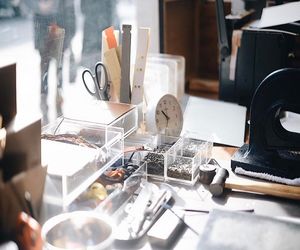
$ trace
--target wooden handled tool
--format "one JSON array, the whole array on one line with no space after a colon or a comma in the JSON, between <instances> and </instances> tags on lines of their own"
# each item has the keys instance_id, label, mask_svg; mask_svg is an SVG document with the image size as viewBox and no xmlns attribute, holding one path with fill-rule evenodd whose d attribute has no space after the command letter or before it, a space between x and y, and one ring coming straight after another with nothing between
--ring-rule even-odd
<instances>
[{"instance_id":1,"label":"wooden handled tool","mask_svg":"<svg viewBox=\"0 0 300 250\"><path fill-rule=\"evenodd\" d=\"M244 180L228 180L229 174L227 170L223 168L219 168L209 187L209 189L213 196L218 196L222 194L225 188L229 189L233 189L242 191L259 193L268 195L291 199L300 200L300 186L292 186L281 184L248 180L242 179Z\"/></svg>"}]
</instances>

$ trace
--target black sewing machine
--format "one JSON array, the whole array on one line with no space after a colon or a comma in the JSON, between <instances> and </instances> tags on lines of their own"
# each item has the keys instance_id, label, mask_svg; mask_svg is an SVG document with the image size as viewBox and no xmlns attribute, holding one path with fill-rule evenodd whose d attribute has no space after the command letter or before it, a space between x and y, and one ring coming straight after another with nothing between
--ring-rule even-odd
<instances>
[{"instance_id":1,"label":"black sewing machine","mask_svg":"<svg viewBox=\"0 0 300 250\"><path fill-rule=\"evenodd\" d=\"M273 29L257 29L247 26L248 23L257 17L257 12L252 10L246 11L244 15L232 16L225 19L224 12L224 7L223 0L217 0L216 3L218 32L220 57L219 80L220 84L219 91L219 97L221 100L238 103L238 104L249 107L251 102L252 97L257 87L266 76L272 72L278 69L290 67L294 67L295 63L296 38L300 32L299 26L286 25L278 27L273 27ZM233 49L231 39L235 30L242 31L241 41ZM258 12L261 12L261 4L259 4ZM289 31L299 32L296 34ZM233 53L236 49L237 53Z\"/></svg>"},{"instance_id":2,"label":"black sewing machine","mask_svg":"<svg viewBox=\"0 0 300 250\"><path fill-rule=\"evenodd\" d=\"M250 136L249 143L242 146L233 156L231 162L232 170L236 173L283 183L291 185L300 185L300 133L290 131L284 128L282 124L282 119L287 111L300 114L300 100L299 96L300 90L300 69L282 69L272 73L264 79L254 94L250 111Z\"/></svg>"}]
</instances>

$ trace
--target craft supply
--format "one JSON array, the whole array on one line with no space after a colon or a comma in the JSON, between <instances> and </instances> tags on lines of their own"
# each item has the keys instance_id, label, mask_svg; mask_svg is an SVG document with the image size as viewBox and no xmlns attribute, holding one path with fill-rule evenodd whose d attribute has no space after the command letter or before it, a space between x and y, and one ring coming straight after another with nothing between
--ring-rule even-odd
<instances>
[{"instance_id":1,"label":"craft supply","mask_svg":"<svg viewBox=\"0 0 300 250\"><path fill-rule=\"evenodd\" d=\"M121 183L112 183L114 184L109 184L104 187L106 188L108 195L109 195L115 191L116 190L121 190L123 186Z\"/></svg>"},{"instance_id":2,"label":"craft supply","mask_svg":"<svg viewBox=\"0 0 300 250\"><path fill-rule=\"evenodd\" d=\"M166 155L165 154L170 148L172 145L167 144L165 145L160 145L156 147L153 151L154 152L149 152L144 159L144 160L147 164L147 174L153 175L164 176L164 164Z\"/></svg>"},{"instance_id":3,"label":"craft supply","mask_svg":"<svg viewBox=\"0 0 300 250\"><path fill-rule=\"evenodd\" d=\"M125 24L123 25L122 26L122 32L123 30L122 37L122 49L121 70L121 79L120 102L125 103L130 103L131 90L130 79L130 66L131 46L131 25L127 25Z\"/></svg>"},{"instance_id":4,"label":"craft supply","mask_svg":"<svg viewBox=\"0 0 300 250\"><path fill-rule=\"evenodd\" d=\"M100 100L108 101L109 99L109 88L108 73L105 65L101 62L97 62L94 69L94 73L90 70L89 69L85 69L82 73L82 77L83 83L88 93L97 99ZM90 87L94 88L95 90L96 91L91 90ZM101 84L101 79L103 79L102 83L104 84ZM103 69L101 72L101 68Z\"/></svg>"},{"instance_id":5,"label":"craft supply","mask_svg":"<svg viewBox=\"0 0 300 250\"><path fill-rule=\"evenodd\" d=\"M183 142L182 149L181 147L182 153L181 155L184 157L191 157L189 158L196 157L194 156L200 152L200 151L205 149L204 146L205 141L198 140L187 138L185 138Z\"/></svg>"},{"instance_id":6,"label":"craft supply","mask_svg":"<svg viewBox=\"0 0 300 250\"><path fill-rule=\"evenodd\" d=\"M113 192L107 199L102 202L100 206L100 210L104 213L110 215L110 216L116 213L133 195L136 190L140 187L143 180L144 175L139 173L137 173L132 176L124 181L123 186L122 188L117 190L117 192Z\"/></svg>"},{"instance_id":7,"label":"craft supply","mask_svg":"<svg viewBox=\"0 0 300 250\"><path fill-rule=\"evenodd\" d=\"M104 30L104 31L106 35L107 44L109 49L116 48L118 46L116 38L114 33L114 29L112 26L108 28Z\"/></svg>"},{"instance_id":8,"label":"craft supply","mask_svg":"<svg viewBox=\"0 0 300 250\"><path fill-rule=\"evenodd\" d=\"M167 190L160 190L156 185L152 183L147 182L144 183L140 192L136 199L131 203L126 204L125 211L127 214L121 221L118 227L118 231L116 234L116 243L123 247L126 245L132 248L132 244L137 244L146 234L155 222L161 215L165 208L164 205L170 203L172 199L171 192Z\"/></svg>"},{"instance_id":9,"label":"craft supply","mask_svg":"<svg viewBox=\"0 0 300 250\"><path fill-rule=\"evenodd\" d=\"M194 185L198 179L199 173L199 167L206 164L210 160L211 154L212 143L206 141L198 140L183 136L178 139L174 145L170 150L168 154L167 163L166 179L172 182L176 182L188 185Z\"/></svg>"},{"instance_id":10,"label":"craft supply","mask_svg":"<svg viewBox=\"0 0 300 250\"><path fill-rule=\"evenodd\" d=\"M105 52L109 50L110 49L114 48L116 49L119 60L121 59L119 52L120 52L119 48L120 48L118 43L119 37L119 32L118 30L113 30L113 29L113 27L112 27L107 28L112 30L114 31L113 32L113 33L109 31L107 32L105 31L107 30L103 30L101 34L102 34L102 40L101 55L102 61L106 64L104 56ZM107 38L107 34L110 36L110 35L115 36L112 38ZM109 41L113 41L112 43Z\"/></svg>"},{"instance_id":11,"label":"craft supply","mask_svg":"<svg viewBox=\"0 0 300 250\"><path fill-rule=\"evenodd\" d=\"M16 230L14 233L14 239L18 245L18 249L31 250L38 250L43 249L43 241L41 233L41 227L39 223L33 218L24 212L20 212L17 219L16 220Z\"/></svg>"},{"instance_id":12,"label":"craft supply","mask_svg":"<svg viewBox=\"0 0 300 250\"><path fill-rule=\"evenodd\" d=\"M101 147L103 145L99 145L88 142L86 139L79 135L73 134L58 134L54 135L50 134L42 134L41 137L41 139L51 140L54 141L67 143L80 146L88 147L96 149Z\"/></svg>"},{"instance_id":13,"label":"craft supply","mask_svg":"<svg viewBox=\"0 0 300 250\"><path fill-rule=\"evenodd\" d=\"M149 202L152 198L153 192L154 192L153 188L152 188L154 184L150 183L147 183L141 190L133 203L129 205L128 213L129 231L132 236L137 236L137 235L141 230L146 219L148 215L148 206Z\"/></svg>"},{"instance_id":14,"label":"craft supply","mask_svg":"<svg viewBox=\"0 0 300 250\"><path fill-rule=\"evenodd\" d=\"M100 177L100 178L105 180L111 183L122 182L124 178L125 170L126 169L120 168L113 168L106 170Z\"/></svg>"},{"instance_id":15,"label":"craft supply","mask_svg":"<svg viewBox=\"0 0 300 250\"><path fill-rule=\"evenodd\" d=\"M75 212L59 214L46 221L42 229L42 233L45 249L106 249L113 243L114 226L110 219L93 211L77 211Z\"/></svg>"},{"instance_id":16,"label":"craft supply","mask_svg":"<svg viewBox=\"0 0 300 250\"><path fill-rule=\"evenodd\" d=\"M160 217L151 228L147 233L148 238L151 244L152 244L159 247L168 248L172 245L181 232L183 232L184 225L183 221L168 209L160 216Z\"/></svg>"},{"instance_id":17,"label":"craft supply","mask_svg":"<svg viewBox=\"0 0 300 250\"><path fill-rule=\"evenodd\" d=\"M145 71L147 55L148 51L150 35L150 29L148 28L139 28L137 42L137 48L135 64L134 72L133 77L132 96L131 101L132 104L140 104L143 100L143 87Z\"/></svg>"},{"instance_id":18,"label":"craft supply","mask_svg":"<svg viewBox=\"0 0 300 250\"><path fill-rule=\"evenodd\" d=\"M269 216L263 216L250 213L232 212L221 210L213 210L210 214L198 244L197 249L213 250L218 249L237 249L250 250L254 249L259 250L280 250L284 249L295 250L299 250L300 240L298 236L300 233L300 224L294 222L276 219Z\"/></svg>"},{"instance_id":19,"label":"craft supply","mask_svg":"<svg viewBox=\"0 0 300 250\"><path fill-rule=\"evenodd\" d=\"M63 117L48 125L43 128L42 134L46 135L41 141L41 151L43 164L48 166L47 171L49 179L56 189L47 190L46 194L54 204L65 207L69 205L93 183L114 162L123 156L123 129L111 126L103 125L99 123L86 120L82 121ZM94 110L102 111L100 102ZM87 110L91 111L83 106L83 112L80 114L89 113ZM51 138L58 139L57 142ZM96 113L92 113L94 117Z\"/></svg>"},{"instance_id":20,"label":"craft supply","mask_svg":"<svg viewBox=\"0 0 300 250\"><path fill-rule=\"evenodd\" d=\"M177 158L172 164L168 165L167 172L167 176L173 178L181 179L186 180L192 180L192 160L191 158L181 157L179 158Z\"/></svg>"},{"instance_id":21,"label":"craft supply","mask_svg":"<svg viewBox=\"0 0 300 250\"><path fill-rule=\"evenodd\" d=\"M130 160L125 160L124 165L121 165L123 161L120 159L111 167L106 170L90 187L77 198L75 203L73 203L75 209L84 207L87 208L96 208L106 200L111 194L125 189L128 194L130 189L136 189L139 184L139 180L141 179L144 174L144 170L141 171L141 166L133 164ZM126 198L126 195L123 195L121 199Z\"/></svg>"},{"instance_id":22,"label":"craft supply","mask_svg":"<svg viewBox=\"0 0 300 250\"><path fill-rule=\"evenodd\" d=\"M89 188L87 193L87 197L93 199L97 199L101 201L105 199L107 196L107 191L103 185L101 183L95 182Z\"/></svg>"},{"instance_id":23,"label":"craft supply","mask_svg":"<svg viewBox=\"0 0 300 250\"><path fill-rule=\"evenodd\" d=\"M120 61L119 61L116 50L117 49L113 48L104 53L104 56L107 67L110 77L111 85L111 89L110 89L113 100L115 100L115 101L120 99L120 90L121 72Z\"/></svg>"},{"instance_id":24,"label":"craft supply","mask_svg":"<svg viewBox=\"0 0 300 250\"><path fill-rule=\"evenodd\" d=\"M118 31L113 29L113 27L110 27L102 31L102 60L103 62L106 66L108 70L109 79L110 85L110 98L112 101L119 102L120 94L120 90L121 68L120 63L121 57L120 52L120 48L118 45L118 37L119 33ZM100 81L103 82L103 76Z\"/></svg>"},{"instance_id":25,"label":"craft supply","mask_svg":"<svg viewBox=\"0 0 300 250\"><path fill-rule=\"evenodd\" d=\"M205 208L201 209L187 208L177 208L178 210L182 210L186 212L204 213L209 213L211 212L213 208L211 209L203 209ZM243 209L232 209L222 208L222 210L229 211L246 212L253 213L255 210L253 208Z\"/></svg>"},{"instance_id":26,"label":"craft supply","mask_svg":"<svg viewBox=\"0 0 300 250\"><path fill-rule=\"evenodd\" d=\"M210 185L215 175L217 170L220 166L216 160L214 159L210 159L210 161L206 164L202 164L199 168L199 181L203 184Z\"/></svg>"},{"instance_id":27,"label":"craft supply","mask_svg":"<svg viewBox=\"0 0 300 250\"><path fill-rule=\"evenodd\" d=\"M183 222L185 226L191 230L194 234L199 235L199 233L185 222L183 218L178 215L172 208L169 204L164 204L163 206L170 211Z\"/></svg>"},{"instance_id":28,"label":"craft supply","mask_svg":"<svg viewBox=\"0 0 300 250\"><path fill-rule=\"evenodd\" d=\"M199 181L203 184L209 185L212 181L216 173L216 166L213 164L207 163L209 164L204 164L199 167Z\"/></svg>"},{"instance_id":29,"label":"craft supply","mask_svg":"<svg viewBox=\"0 0 300 250\"><path fill-rule=\"evenodd\" d=\"M122 183L134 173L139 167L140 166L130 163L127 162L125 165L116 167L112 167L105 171L99 178L99 182L100 182L105 185L107 185L115 183Z\"/></svg>"}]
</instances>

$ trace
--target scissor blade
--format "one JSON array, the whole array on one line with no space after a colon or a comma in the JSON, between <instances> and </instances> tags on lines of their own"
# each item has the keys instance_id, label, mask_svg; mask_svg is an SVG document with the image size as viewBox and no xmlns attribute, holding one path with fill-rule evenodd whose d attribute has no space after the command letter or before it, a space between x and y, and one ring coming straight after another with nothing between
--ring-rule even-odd
<instances>
[{"instance_id":1,"label":"scissor blade","mask_svg":"<svg viewBox=\"0 0 300 250\"><path fill-rule=\"evenodd\" d=\"M109 99L109 86L108 75L106 67L102 62L98 62L95 66L96 82L97 86L97 90L99 94L100 99L106 101L110 100Z\"/></svg>"}]
</instances>

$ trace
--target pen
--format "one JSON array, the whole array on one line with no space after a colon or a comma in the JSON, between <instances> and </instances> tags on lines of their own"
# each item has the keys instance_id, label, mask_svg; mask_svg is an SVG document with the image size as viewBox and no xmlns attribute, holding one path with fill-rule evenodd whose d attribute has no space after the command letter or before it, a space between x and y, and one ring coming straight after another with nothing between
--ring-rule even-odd
<instances>
[{"instance_id":1,"label":"pen","mask_svg":"<svg viewBox=\"0 0 300 250\"><path fill-rule=\"evenodd\" d=\"M179 208L182 210L188 212L197 212L204 213L208 213L211 211L208 209L197 209L181 208L183 209ZM233 211L244 212L254 212L254 209L250 208L248 209L239 209L235 210L231 209L222 209L225 210Z\"/></svg>"}]
</instances>

